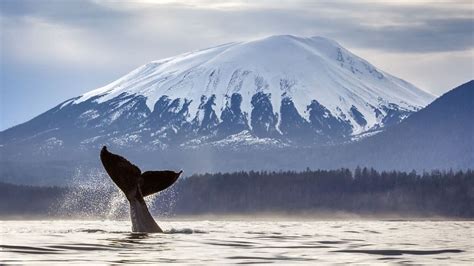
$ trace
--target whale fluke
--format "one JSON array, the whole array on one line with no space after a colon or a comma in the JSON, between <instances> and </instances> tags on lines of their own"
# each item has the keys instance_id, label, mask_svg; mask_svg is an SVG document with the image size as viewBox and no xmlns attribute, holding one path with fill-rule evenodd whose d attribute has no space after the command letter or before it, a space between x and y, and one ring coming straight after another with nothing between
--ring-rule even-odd
<instances>
[{"instance_id":1,"label":"whale fluke","mask_svg":"<svg viewBox=\"0 0 474 266\"><path fill-rule=\"evenodd\" d=\"M174 184L182 172L182 171L177 173L173 171L147 171L141 174L142 179L143 177L143 182L140 186L142 194L144 197L155 193L163 190Z\"/></svg>"},{"instance_id":2,"label":"whale fluke","mask_svg":"<svg viewBox=\"0 0 474 266\"><path fill-rule=\"evenodd\" d=\"M112 153L108 151L105 145L100 152L100 158L106 171L113 181L126 196L130 204L130 211L132 223L132 232L163 232L158 226L149 212L143 197L150 195L163 190L174 184L181 174L182 170L177 173L173 171L147 171L142 174L140 169L123 157Z\"/></svg>"}]
</instances>

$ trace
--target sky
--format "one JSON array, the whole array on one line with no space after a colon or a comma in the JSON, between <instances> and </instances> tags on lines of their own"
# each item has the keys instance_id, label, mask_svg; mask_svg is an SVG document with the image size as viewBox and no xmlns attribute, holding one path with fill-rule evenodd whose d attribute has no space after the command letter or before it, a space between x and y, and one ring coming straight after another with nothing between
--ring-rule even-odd
<instances>
[{"instance_id":1,"label":"sky","mask_svg":"<svg viewBox=\"0 0 474 266\"><path fill-rule=\"evenodd\" d=\"M107 84L147 62L228 42L254 40L272 35L287 34L306 37L321 36L333 39L349 50L387 72L403 79L437 96L473 78L474 72L474 4L470 1L438 1L404 0L369 1L245 0L214 1L180 0L107 0L0 0L0 131L30 119L66 100Z\"/></svg>"}]
</instances>

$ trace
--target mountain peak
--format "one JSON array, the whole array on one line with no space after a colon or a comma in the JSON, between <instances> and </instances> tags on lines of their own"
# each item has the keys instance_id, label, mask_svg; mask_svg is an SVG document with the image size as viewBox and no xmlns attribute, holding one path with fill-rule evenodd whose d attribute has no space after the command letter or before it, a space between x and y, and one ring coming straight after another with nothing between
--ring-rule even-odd
<instances>
[{"instance_id":1,"label":"mountain peak","mask_svg":"<svg viewBox=\"0 0 474 266\"><path fill-rule=\"evenodd\" d=\"M251 99L254 94L259 92L268 94L275 113L280 113L282 98L290 98L301 116L308 120L310 115L307 109L313 99L322 104L335 118L351 121L354 133L361 133L372 128L382 121L373 111L379 106L394 104L403 110L412 111L417 110L433 100L433 96L420 90L414 86L379 69L342 47L335 41L322 37L299 37L291 35L275 35L251 41L230 43L151 62L135 70L111 84L85 94L74 102L79 103L96 96L96 102L104 102L123 94L132 95L143 95L150 110L153 111L156 102L164 95L172 99L182 99L181 104L187 101L191 102L188 107L190 117L194 117L198 111L202 96L215 96L216 113L218 117L234 92L242 95L242 110L250 114L252 108ZM358 124L351 110L357 110L368 123Z\"/></svg>"}]
</instances>

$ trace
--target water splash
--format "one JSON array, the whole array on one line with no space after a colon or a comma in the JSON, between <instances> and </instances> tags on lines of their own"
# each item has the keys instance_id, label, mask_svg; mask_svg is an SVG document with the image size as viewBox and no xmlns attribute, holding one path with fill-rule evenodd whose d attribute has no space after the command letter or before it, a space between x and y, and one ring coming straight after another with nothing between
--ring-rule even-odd
<instances>
[{"instance_id":1,"label":"water splash","mask_svg":"<svg viewBox=\"0 0 474 266\"><path fill-rule=\"evenodd\" d=\"M123 194L110 180L104 171L96 168L89 168L79 167L75 169L72 180L68 185L68 190L57 203L54 211L62 215L71 216L78 216L87 218L98 217L106 218L110 219L115 218L121 218L127 215L128 211L128 204Z\"/></svg>"},{"instance_id":2,"label":"water splash","mask_svg":"<svg viewBox=\"0 0 474 266\"><path fill-rule=\"evenodd\" d=\"M157 216L161 218L168 218L174 216L175 212L175 208L177 200L177 193L179 185L179 181L171 187L165 190L155 194L146 203L150 205L150 210Z\"/></svg>"},{"instance_id":3,"label":"water splash","mask_svg":"<svg viewBox=\"0 0 474 266\"><path fill-rule=\"evenodd\" d=\"M123 217L123 216L127 215L129 211L128 207L128 203L122 192L118 189L116 187L112 193L111 191L111 195L110 200L108 206L108 211L106 217L106 218L110 219Z\"/></svg>"},{"instance_id":4,"label":"water splash","mask_svg":"<svg viewBox=\"0 0 474 266\"><path fill-rule=\"evenodd\" d=\"M175 229L177 228L172 228L163 232L166 234L205 234L209 233L207 231L199 230L189 228Z\"/></svg>"},{"instance_id":5,"label":"water splash","mask_svg":"<svg viewBox=\"0 0 474 266\"><path fill-rule=\"evenodd\" d=\"M87 218L121 219L129 216L129 205L127 200L122 191L111 181L106 172L99 168L81 167L77 167L65 193L51 209L51 214L58 214L63 216ZM175 186L166 190L146 197L145 200L150 209L156 216L163 217L169 217L173 215L176 202L177 194Z\"/></svg>"}]
</instances>

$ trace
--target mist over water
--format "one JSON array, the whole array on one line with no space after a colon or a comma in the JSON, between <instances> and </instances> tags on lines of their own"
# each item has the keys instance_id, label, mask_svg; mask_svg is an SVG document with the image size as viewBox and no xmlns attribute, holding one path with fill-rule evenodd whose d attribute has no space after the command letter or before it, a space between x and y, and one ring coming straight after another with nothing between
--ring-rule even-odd
<instances>
[{"instance_id":1,"label":"mist over water","mask_svg":"<svg viewBox=\"0 0 474 266\"><path fill-rule=\"evenodd\" d=\"M102 221L0 221L0 262L5 263L23 262L30 263L159 263L171 262L176 263L220 264L225 263L239 264L258 263L308 264L321 263L388 263L467 264L474 260L474 251L472 243L474 222L454 221L431 222L397 221L323 221L313 222L289 221L157 221L166 233L160 234L131 234L129 221Z\"/></svg>"}]
</instances>

